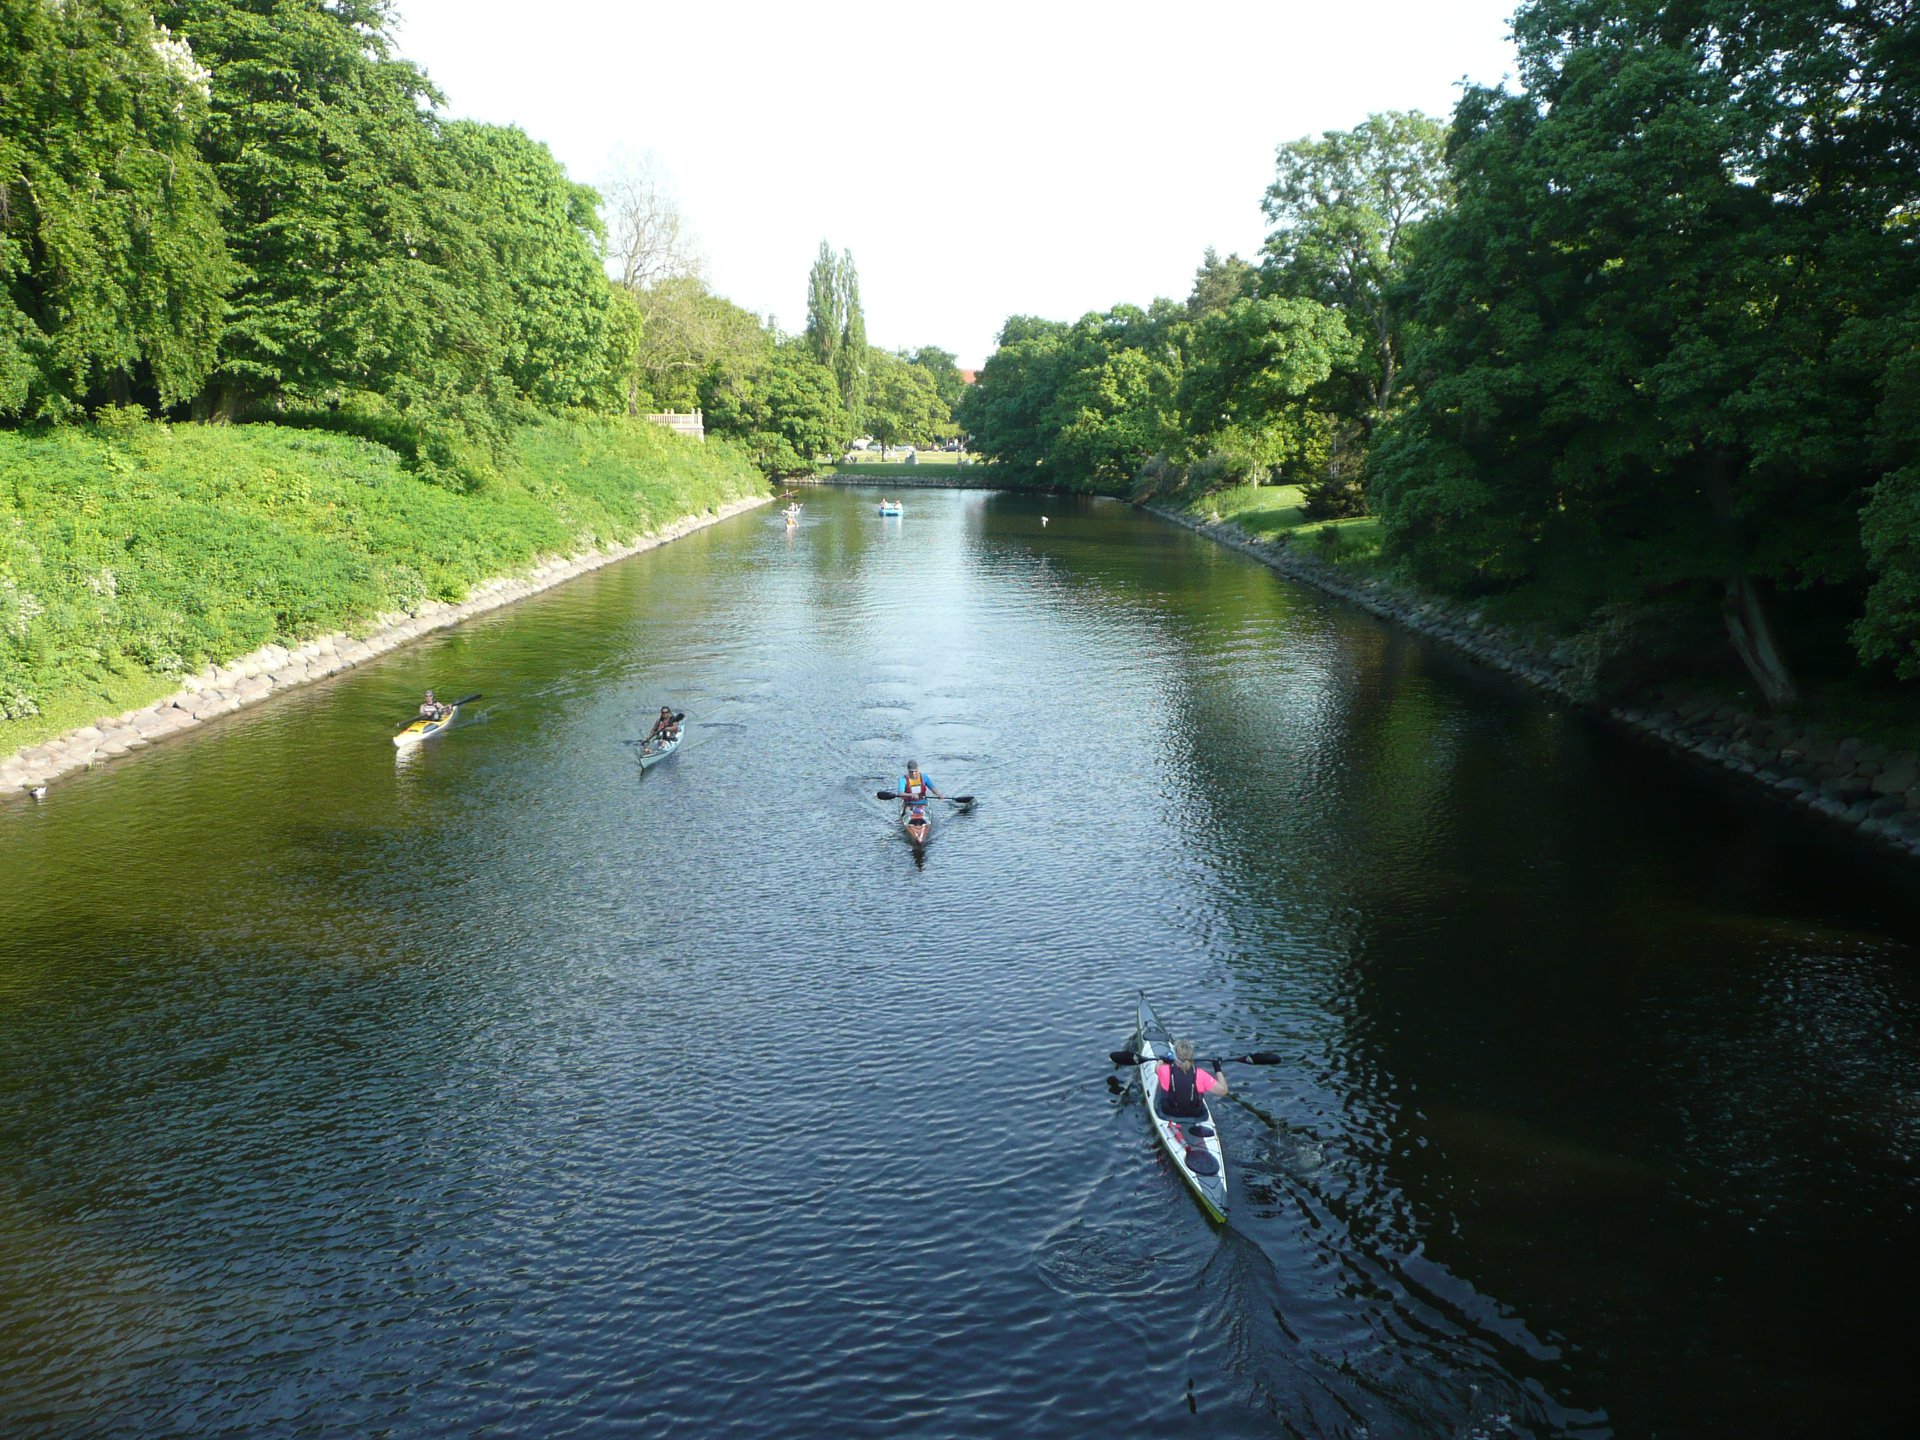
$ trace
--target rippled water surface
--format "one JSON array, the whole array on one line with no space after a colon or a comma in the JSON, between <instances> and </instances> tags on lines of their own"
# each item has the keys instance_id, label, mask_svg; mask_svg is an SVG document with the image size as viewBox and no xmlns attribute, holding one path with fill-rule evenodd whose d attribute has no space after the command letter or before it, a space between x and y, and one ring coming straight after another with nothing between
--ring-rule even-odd
<instances>
[{"instance_id":1,"label":"rippled water surface","mask_svg":"<svg viewBox=\"0 0 1920 1440\"><path fill-rule=\"evenodd\" d=\"M1903 1430L1920 1120L1916 881L1189 534L1110 503L913 491L904 520L879 520L871 492L816 493L792 535L770 510L736 519L24 803L0 803L0 1432L37 1435L287 1435L1092 1436L1146 1422L1191 1435L1762 1435ZM1277 1049L1283 1065L1229 1068L1238 1101L1222 1108L1234 1217L1215 1229L1155 1153L1138 1100L1107 1083L1141 989L1205 1050ZM973 813L942 808L920 861L875 796L910 753ZM449 733L399 757L386 739L425 687L485 694ZM681 753L642 776L630 744L665 700L691 716Z\"/></svg>"}]
</instances>

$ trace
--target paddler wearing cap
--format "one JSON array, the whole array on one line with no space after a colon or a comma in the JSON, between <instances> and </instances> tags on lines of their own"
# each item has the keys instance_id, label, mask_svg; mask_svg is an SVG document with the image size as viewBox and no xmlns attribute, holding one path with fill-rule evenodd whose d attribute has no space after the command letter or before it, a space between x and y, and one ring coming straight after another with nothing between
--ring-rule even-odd
<instances>
[{"instance_id":1,"label":"paddler wearing cap","mask_svg":"<svg viewBox=\"0 0 1920 1440\"><path fill-rule=\"evenodd\" d=\"M906 763L906 772L899 781L897 787L901 801L901 814L904 819L910 809L918 815L924 815L928 795L945 799L930 778L922 774L916 760L910 759Z\"/></svg>"}]
</instances>

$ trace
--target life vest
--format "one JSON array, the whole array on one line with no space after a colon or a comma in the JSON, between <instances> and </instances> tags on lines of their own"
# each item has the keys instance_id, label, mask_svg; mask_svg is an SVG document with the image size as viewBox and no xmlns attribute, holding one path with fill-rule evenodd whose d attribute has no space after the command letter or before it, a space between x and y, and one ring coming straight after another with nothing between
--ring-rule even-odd
<instances>
[{"instance_id":1,"label":"life vest","mask_svg":"<svg viewBox=\"0 0 1920 1440\"><path fill-rule=\"evenodd\" d=\"M1161 1107L1166 1114L1199 1118L1208 1113L1197 1087L1195 1071L1185 1069L1176 1061L1166 1061L1168 1069L1168 1079L1162 1093Z\"/></svg>"},{"instance_id":2,"label":"life vest","mask_svg":"<svg viewBox=\"0 0 1920 1440\"><path fill-rule=\"evenodd\" d=\"M909 800L923 804L927 797L928 789L924 776L917 782L913 782L907 777L902 777L899 788L902 795Z\"/></svg>"}]
</instances>

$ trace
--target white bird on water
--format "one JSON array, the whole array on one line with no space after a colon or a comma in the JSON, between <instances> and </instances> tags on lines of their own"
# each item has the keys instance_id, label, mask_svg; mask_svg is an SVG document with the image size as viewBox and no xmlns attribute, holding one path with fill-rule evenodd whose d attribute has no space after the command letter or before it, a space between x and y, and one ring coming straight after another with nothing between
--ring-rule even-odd
<instances>
[{"instance_id":1,"label":"white bird on water","mask_svg":"<svg viewBox=\"0 0 1920 1440\"><path fill-rule=\"evenodd\" d=\"M44 799L47 792L47 787L43 784L29 788L29 793L32 798L37 801Z\"/></svg>"},{"instance_id":2,"label":"white bird on water","mask_svg":"<svg viewBox=\"0 0 1920 1440\"><path fill-rule=\"evenodd\" d=\"M1044 515L1040 517L1043 527L1048 524L1048 517Z\"/></svg>"}]
</instances>

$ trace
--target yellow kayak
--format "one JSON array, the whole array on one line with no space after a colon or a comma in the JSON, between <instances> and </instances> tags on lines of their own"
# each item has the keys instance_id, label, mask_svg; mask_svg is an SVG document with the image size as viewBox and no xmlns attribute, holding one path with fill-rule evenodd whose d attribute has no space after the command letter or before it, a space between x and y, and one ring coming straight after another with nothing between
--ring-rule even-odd
<instances>
[{"instance_id":1,"label":"yellow kayak","mask_svg":"<svg viewBox=\"0 0 1920 1440\"><path fill-rule=\"evenodd\" d=\"M429 720L423 717L412 722L392 737L393 744L399 748L418 743L444 730L453 724L462 706L481 697L475 694L452 703L438 719Z\"/></svg>"}]
</instances>

